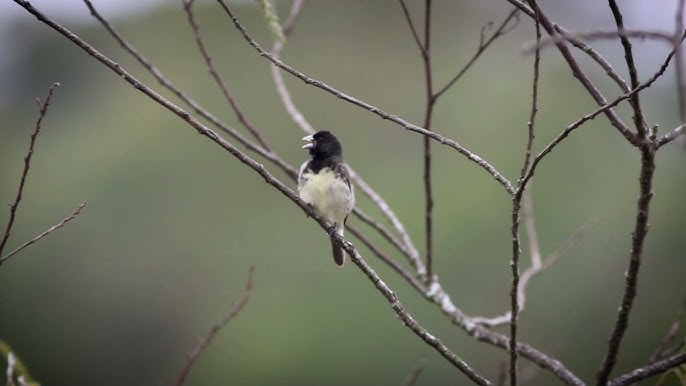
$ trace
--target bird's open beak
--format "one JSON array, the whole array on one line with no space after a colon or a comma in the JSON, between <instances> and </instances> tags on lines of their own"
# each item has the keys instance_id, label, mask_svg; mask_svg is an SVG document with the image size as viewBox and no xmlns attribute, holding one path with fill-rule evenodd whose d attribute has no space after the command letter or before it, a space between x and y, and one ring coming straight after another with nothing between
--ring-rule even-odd
<instances>
[{"instance_id":1,"label":"bird's open beak","mask_svg":"<svg viewBox=\"0 0 686 386\"><path fill-rule=\"evenodd\" d=\"M314 147L316 142L314 139L313 135L308 135L302 138L303 141L307 141L308 143L302 146L303 149L310 149Z\"/></svg>"}]
</instances>

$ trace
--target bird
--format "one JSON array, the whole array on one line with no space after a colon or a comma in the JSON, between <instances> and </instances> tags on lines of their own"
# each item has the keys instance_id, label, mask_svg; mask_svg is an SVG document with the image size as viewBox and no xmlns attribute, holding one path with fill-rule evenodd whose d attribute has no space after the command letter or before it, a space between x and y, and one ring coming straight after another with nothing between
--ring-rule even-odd
<instances>
[{"instance_id":1,"label":"bird","mask_svg":"<svg viewBox=\"0 0 686 386\"><path fill-rule=\"evenodd\" d=\"M299 172L297 189L300 198L313 207L316 212L332 225L327 236L332 236L334 232L343 237L346 221L354 206L354 190L350 180L350 174L347 166L342 157L342 145L336 136L328 130L322 130L301 139L308 142L301 148L308 149L310 157L302 165ZM341 247L331 239L332 252L334 261L337 265L342 267L345 262L345 256Z\"/></svg>"}]
</instances>

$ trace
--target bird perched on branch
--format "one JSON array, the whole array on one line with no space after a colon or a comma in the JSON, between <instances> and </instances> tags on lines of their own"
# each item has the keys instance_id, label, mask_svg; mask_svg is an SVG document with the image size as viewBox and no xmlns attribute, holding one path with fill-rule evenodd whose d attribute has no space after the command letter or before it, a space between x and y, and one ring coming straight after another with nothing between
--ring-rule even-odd
<instances>
[{"instance_id":1,"label":"bird perched on branch","mask_svg":"<svg viewBox=\"0 0 686 386\"><path fill-rule=\"evenodd\" d=\"M342 147L340 142L331 132L325 130L306 136L302 140L309 142L301 148L308 149L311 158L302 164L298 178L298 192L301 199L312 206L318 214L332 224L329 235L337 234L343 236L346 220L354 205L354 192L350 181L348 169L342 158ZM345 256L342 249L331 238L331 243L334 262L339 266L344 266Z\"/></svg>"}]
</instances>

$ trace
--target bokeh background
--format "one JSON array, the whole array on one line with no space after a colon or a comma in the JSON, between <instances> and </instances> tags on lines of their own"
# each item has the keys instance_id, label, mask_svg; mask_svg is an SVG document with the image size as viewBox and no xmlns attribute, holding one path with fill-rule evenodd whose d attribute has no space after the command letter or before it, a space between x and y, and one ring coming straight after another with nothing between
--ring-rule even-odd
<instances>
[{"instance_id":1,"label":"bokeh background","mask_svg":"<svg viewBox=\"0 0 686 386\"><path fill-rule=\"evenodd\" d=\"M240 316L224 329L196 364L187 385L398 385L420 359L427 363L418 385L466 384L468 380L399 323L385 301L353 264L339 270L330 260L328 241L319 227L248 168L131 87L8 0L0 5L2 29L0 44L0 202L12 201L37 110L34 98L44 98L51 83L60 82L37 146L26 190L9 246L10 250L60 220L85 200L89 204L75 221L0 266L0 339L11 344L43 385L161 385L173 383L195 343L241 293L249 266L257 267L252 298ZM583 379L591 381L603 355L622 292L638 186L639 154L601 117L581 127L540 166L532 185L542 253L550 253L586 222L596 221L590 233L559 261L531 283L520 325L522 339L559 358ZM283 56L298 69L342 91L420 124L424 106L423 76L419 56L397 1L309 1ZM509 307L509 199L489 175L449 148L434 146L436 269L455 303L471 315L494 316ZM494 44L467 75L438 102L434 129L484 157L514 181L522 161L530 103L531 56L522 55L522 47L533 40L533 27L525 17L517 28ZM672 143L658 155L650 233L646 245L638 295L615 375L644 364L682 307L686 292L685 150ZM333 129L344 142L346 159L390 203L423 252L423 202L420 137L287 76L295 101L313 125ZM173 81L221 119L238 127L235 117L210 79L178 1L126 3L95 1L116 27ZM247 113L285 160L297 166L305 159L300 132L284 112L271 82L268 63L248 47L215 2L199 2L196 13L217 64ZM497 1L435 1L433 52L437 85L446 80L474 54L482 25L502 20L511 7ZM363 248L364 255L418 320L487 378L495 380L507 353L469 338ZM539 149L568 124L595 107L553 49L543 56L537 139ZM153 87L158 85L96 25L80 2L47 0L35 3ZM572 30L603 29L613 25L603 2L543 1L553 18ZM669 130L679 123L673 71L641 95L649 121ZM624 1L627 25L670 31L675 1ZM656 43L635 42L642 80L653 73L669 48ZM271 39L256 3L244 2L235 7L249 31L268 47ZM524 381L534 385L557 384L554 378L523 359L520 367ZM596 43L620 72L625 73L618 41ZM577 55L598 84L612 97L619 92L583 55ZM419 21L422 1L409 1L413 14ZM361 196L358 206L375 215L379 213ZM283 20L291 2L278 1ZM271 165L265 165L279 178L286 178Z\"/></svg>"}]
</instances>

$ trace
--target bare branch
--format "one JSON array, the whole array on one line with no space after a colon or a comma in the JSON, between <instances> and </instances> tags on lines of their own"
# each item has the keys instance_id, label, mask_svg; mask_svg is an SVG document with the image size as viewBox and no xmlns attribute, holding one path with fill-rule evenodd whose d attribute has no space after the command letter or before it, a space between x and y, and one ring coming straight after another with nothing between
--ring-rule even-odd
<instances>
[{"instance_id":1,"label":"bare branch","mask_svg":"<svg viewBox=\"0 0 686 386\"><path fill-rule=\"evenodd\" d=\"M499 172L489 163L477 155L471 152L453 140L442 136L434 132L426 130L416 125L410 123L398 117L360 100L341 92L334 88L318 80L311 78L287 65L262 48L247 32L244 26L240 23L231 9L224 0L217 0L220 4L244 38L259 54L290 74L300 79L305 83L321 89L343 100L367 110L383 119L391 121L403 127L408 130L427 136L445 145L454 149L471 161L475 163L490 174L497 181L504 187L509 194L514 194L514 189L510 181Z\"/></svg>"},{"instance_id":2,"label":"bare branch","mask_svg":"<svg viewBox=\"0 0 686 386\"><path fill-rule=\"evenodd\" d=\"M622 386L629 385L635 382L637 382L655 375L663 373L673 368L686 364L686 351L685 351L671 357L634 370L614 379L608 383L608 386Z\"/></svg>"},{"instance_id":3,"label":"bare branch","mask_svg":"<svg viewBox=\"0 0 686 386\"><path fill-rule=\"evenodd\" d=\"M500 24L488 39L484 39L484 30L482 29L481 39L477 50L469 60L443 87L434 94L434 98L438 98L454 85L472 66L495 40L504 35L515 27L518 21L517 15L519 10L515 7ZM511 26L510 23L514 19L515 21Z\"/></svg>"},{"instance_id":4,"label":"bare branch","mask_svg":"<svg viewBox=\"0 0 686 386\"><path fill-rule=\"evenodd\" d=\"M423 136L423 176L425 203L425 237L426 259L426 281L429 283L434 280L433 257L433 209L434 205L433 194L433 186L431 169L432 159L430 138ZM433 91L433 80L431 54L431 0L425 0L424 37L424 42L421 50L424 67L425 88L426 96L426 104L423 128L428 131L433 131L431 129L436 98Z\"/></svg>"},{"instance_id":5,"label":"bare branch","mask_svg":"<svg viewBox=\"0 0 686 386\"><path fill-rule=\"evenodd\" d=\"M668 132L658 139L657 145L660 147L672 141L682 135L686 130L685 124L681 124L676 128Z\"/></svg>"},{"instance_id":6,"label":"bare branch","mask_svg":"<svg viewBox=\"0 0 686 386\"><path fill-rule=\"evenodd\" d=\"M222 329L243 310L250 298L252 290L255 267L250 266L244 290L240 296L227 311L222 318L213 325L208 332L197 344L189 356L187 361L179 375L176 384L178 386L183 386L193 366L197 360L221 329Z\"/></svg>"},{"instance_id":7,"label":"bare branch","mask_svg":"<svg viewBox=\"0 0 686 386\"><path fill-rule=\"evenodd\" d=\"M623 20L623 16L615 0L608 0L608 3L614 17L617 28L620 41L624 50L626 62L630 77L630 83L632 89L639 86L638 71L634 60L632 46L630 41L625 31ZM638 134L641 138L645 138L648 134L648 126L645 119L640 102L639 94L634 94L628 99L633 111L633 119Z\"/></svg>"},{"instance_id":8,"label":"bare branch","mask_svg":"<svg viewBox=\"0 0 686 386\"><path fill-rule=\"evenodd\" d=\"M673 37L673 44L676 56L675 63L675 74L676 72L679 117L682 123L681 128L686 122L686 61L684 58L684 52L682 47L684 32L684 0L679 0L677 3L677 8L675 14L675 29ZM682 144L686 147L686 140L682 140ZM664 141L660 146L665 143ZM675 137L678 137L678 133Z\"/></svg>"},{"instance_id":9,"label":"bare branch","mask_svg":"<svg viewBox=\"0 0 686 386\"><path fill-rule=\"evenodd\" d=\"M212 57L205 45L203 40L199 25L197 24L193 10L193 6L194 0L183 0L183 8L187 16L188 23L191 27L197 45L205 62L210 74L215 81L239 121L255 138L265 150L270 151L272 150L260 132L250 120L246 117L237 101L224 80L215 68Z\"/></svg>"},{"instance_id":10,"label":"bare branch","mask_svg":"<svg viewBox=\"0 0 686 386\"><path fill-rule=\"evenodd\" d=\"M1 256L11 233L15 221L17 209L21 201L26 180L30 167L31 160L33 155L35 143L38 135L41 129L42 122L48 111L49 106L55 89L61 85L58 83L54 83L50 88L47 96L42 105L38 99L37 101L39 108L39 114L33 131L30 137L30 141L28 149L24 159L24 165L14 201L10 205L10 211L9 216L2 239L0 241L0 256ZM0 263L5 260L4 257L0 262Z\"/></svg>"},{"instance_id":11,"label":"bare branch","mask_svg":"<svg viewBox=\"0 0 686 386\"><path fill-rule=\"evenodd\" d=\"M593 83L588 76L582 69L571 53L568 46L562 40L555 43L573 74L593 98L599 106L603 106L607 105L607 101L600 91ZM631 143L638 147L640 141L636 136L614 111L611 107L603 111L613 126ZM540 8L535 0L527 0L527 1L538 17L542 25L549 35L554 37L557 33L552 22Z\"/></svg>"},{"instance_id":12,"label":"bare branch","mask_svg":"<svg viewBox=\"0 0 686 386\"><path fill-rule=\"evenodd\" d=\"M640 192L637 204L637 209L635 223L631 238L631 246L629 266L625 274L625 286L616 320L608 341L608 348L600 368L597 373L597 385L602 386L607 384L611 372L615 365L620 346L625 332L628 327L628 320L637 291L638 277L641 262L643 245L649 228L648 220L651 200L653 195L652 189L656 147L649 143L641 148L641 168L639 180Z\"/></svg>"},{"instance_id":13,"label":"bare branch","mask_svg":"<svg viewBox=\"0 0 686 386\"><path fill-rule=\"evenodd\" d=\"M295 105L287 88L282 73L276 65L273 64L270 66L272 78L283 105L291 119L305 132L309 134L314 133L314 130L304 116ZM292 4L289 16L283 27L285 36L288 37L291 33L296 21L299 16L304 4L304 0L294 0ZM275 58L280 59L285 43L275 38L272 48L272 54Z\"/></svg>"},{"instance_id":14,"label":"bare branch","mask_svg":"<svg viewBox=\"0 0 686 386\"><path fill-rule=\"evenodd\" d=\"M422 53L422 55L425 55L425 48L417 32L413 22L406 4L404 0L398 0L401 6L406 20L411 30L412 35L416 44L418 48Z\"/></svg>"},{"instance_id":15,"label":"bare branch","mask_svg":"<svg viewBox=\"0 0 686 386\"><path fill-rule=\"evenodd\" d=\"M536 47L545 48L554 43L568 41L576 46L574 42L598 40L611 40L624 37L624 38L645 39L664 41L673 45L674 35L659 31L637 30L625 30L603 31L571 32L562 29L559 25L554 25L555 31L559 33L559 36L550 36L531 46L523 49L524 53L530 53L534 51Z\"/></svg>"},{"instance_id":16,"label":"bare branch","mask_svg":"<svg viewBox=\"0 0 686 386\"><path fill-rule=\"evenodd\" d=\"M52 226L47 230L21 245L11 252L5 256L0 258L0 264L4 263L7 260L30 245L38 241L44 237L48 235L54 231L60 228L80 214L81 209L86 206L86 203L84 202L77 207L73 212L58 223Z\"/></svg>"}]
</instances>

